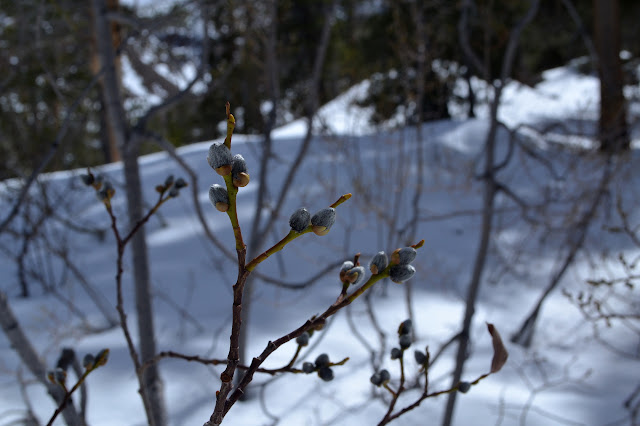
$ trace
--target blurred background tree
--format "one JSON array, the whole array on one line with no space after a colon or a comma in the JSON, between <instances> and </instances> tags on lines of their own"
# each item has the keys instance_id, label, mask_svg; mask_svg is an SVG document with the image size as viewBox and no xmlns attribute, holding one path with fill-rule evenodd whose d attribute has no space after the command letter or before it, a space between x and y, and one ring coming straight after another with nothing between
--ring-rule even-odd
<instances>
[{"instance_id":1,"label":"blurred background tree","mask_svg":"<svg viewBox=\"0 0 640 426\"><path fill-rule=\"evenodd\" d=\"M341 0L320 84L320 103L325 103L361 80L370 79L369 93L360 102L375 107L374 124L380 124L399 114L409 123L448 117L455 77L490 79L497 77L499 60L509 35L506 23L522 13L525 3L476 0L469 19L472 47L486 71L482 74L465 63L457 32L460 10L458 4L442 0L424 0L418 17L412 15L413 0ZM95 59L95 43L91 38L90 11L85 2L65 0L55 2L28 0L19 2L0 0L0 70L0 179L27 175L38 163L48 145L53 141L70 111L68 130L48 170L57 170L104 163L115 159L106 130L100 92L96 87L85 93L99 69ZM270 99L267 81L265 50L269 25L267 1L237 0L229 10L225 1L205 0L211 11L209 61L210 69L204 83L194 93L151 119L150 127L177 146L220 136L219 105L230 99L236 107L239 133L264 133ZM177 92L194 69L189 67L205 42L197 24L199 2L194 0L146 4L137 8L114 0L110 1L113 40L125 78L124 92L128 114L134 119L155 96L165 97ZM537 19L525 30L512 77L530 86L540 80L541 72L580 57L593 57L586 41L594 38L594 0L543 0ZM306 81L311 72L311 55L322 26L322 9L329 0L283 0L278 2L278 79L282 90L276 126L304 115ZM637 76L623 67L640 54L640 42L634 29L640 6L635 0L618 0L620 48L631 53L622 63L624 83L633 83ZM426 62L422 117L415 116L417 54ZM419 53L416 27L417 17L425 23L426 51ZM585 61L584 72L597 74L591 61ZM158 148L145 144L143 153Z\"/></svg>"}]
</instances>

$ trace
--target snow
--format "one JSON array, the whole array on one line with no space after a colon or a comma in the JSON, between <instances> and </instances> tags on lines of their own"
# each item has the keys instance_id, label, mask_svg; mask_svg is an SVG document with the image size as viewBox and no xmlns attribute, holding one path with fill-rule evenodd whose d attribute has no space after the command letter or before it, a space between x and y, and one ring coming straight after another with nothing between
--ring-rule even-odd
<instances>
[{"instance_id":1,"label":"snow","mask_svg":"<svg viewBox=\"0 0 640 426\"><path fill-rule=\"evenodd\" d=\"M546 71L542 82L533 89L511 81L505 88L500 117L509 127L523 126L519 136L543 161L537 161L516 148L513 161L498 177L530 204L547 203L533 213L558 223L558 231L546 232L539 226L523 221L520 210L506 197L500 195L492 250L472 326L473 345L463 377L470 380L488 371L493 348L484 322L495 323L511 353L506 368L458 396L455 425L605 425L629 418L622 404L638 384L638 360L609 349L594 337L593 328L561 292L587 291L586 280L617 276L624 272L615 259L621 252L630 259L640 256L640 249L623 236L606 232L607 225L620 225L615 211L598 215L582 252L542 309L530 350L507 342L531 309L566 253L565 228L581 214L600 177L601 163L587 152L588 132L572 140L563 129L549 136L555 143L541 143L539 134L523 127L555 122L592 127L597 111L597 81L567 67ZM412 303L417 340L407 354L407 377L419 377L412 350L429 348L432 355L459 330L479 233L482 190L476 177L487 127L487 106L479 103L478 118L470 120L456 113L453 119L425 124L419 129L377 129L367 124L371 111L352 105L366 93L367 80L320 108L311 149L293 183L283 180L306 132L306 122L299 119L275 130L268 182L272 196L285 184L292 188L268 245L288 233L288 214L303 205L313 213L335 201L342 193L353 192L353 198L337 209L338 220L327 237L305 235L259 266L258 272L291 283L301 283L330 263L339 263L360 251L365 263L379 250L390 251L406 243L388 233L387 219L393 217L398 229L413 217L414 156L423 155L425 174L415 242L423 237L427 243L417 254ZM158 348L222 359L226 358L235 267L206 237L195 214L189 186L177 199L168 201L146 226L151 263ZM275 424L275 416L281 425L330 425L376 424L387 410L368 381L373 372L368 349L355 337L351 322L375 349L381 345L363 300L359 300L329 321L324 332L315 334L298 360L311 360L324 351L335 361L350 357L346 365L334 368L335 380L326 384L313 375L256 376L252 392L261 394L269 414L264 414L259 397L235 404L224 423L230 425ZM119 328L87 334L80 319L31 279L31 298L18 298L17 264L11 259L22 247L7 232L0 237L1 290L8 293L13 310L46 364L53 368L62 346L74 347L80 357L106 347L111 350L108 364L88 376L88 420L94 426L146 424L126 344ZM81 225L106 229L104 240L51 223L43 232L52 246L65 249L94 288L115 307L115 246L107 214L90 189L78 184L79 170L42 176L39 182L64 218ZM249 353L256 356L271 341L292 330L333 303L340 290L336 269L302 291L289 291L258 280L251 309ZM160 363L172 426L203 424L211 414L222 368L164 359ZM46 421L55 408L45 391L20 364L4 335L0 335L0 419L7 424L25 412L19 377L27 382L24 394L40 419ZM396 326L407 317L404 286L386 282L372 289L372 308L385 335L381 368L388 368L396 386L399 370L387 353L397 343ZM197 200L215 237L233 251L233 237L227 216L212 209L207 198L208 185L222 181L205 162L210 141L179 148L178 153L200 178ZM59 283L55 290L80 309L92 327L106 322L74 277L65 277L59 256L49 255L46 247L36 245L27 259L28 268L46 262L50 279ZM238 194L239 220L248 239L258 185L259 137L233 135L232 151L246 157L252 182ZM621 196L632 225L639 224L637 152L633 151L616 166L608 202L612 207ZM171 174L188 177L165 152L140 158L145 199L149 207L157 196L153 188ZM439 424L447 396L426 400L420 407L394 422L398 425ZM431 390L448 388L456 350L449 348L429 372ZM613 328L598 327L601 336L620 350L635 351L639 335L615 323ZM117 191L112 205L124 230L125 205L120 164L102 165L98 171L114 181ZM137 339L130 259L125 257L125 304L133 335ZM273 369L288 363L296 348L291 342L274 353L264 366ZM7 211L17 181L0 182L0 211ZM420 393L413 389L399 400L399 408L411 403ZM498 158L506 154L507 132L499 133ZM627 301L638 301L637 289L628 292Z\"/></svg>"},{"instance_id":2,"label":"snow","mask_svg":"<svg viewBox=\"0 0 640 426\"><path fill-rule=\"evenodd\" d=\"M363 108L353 105L355 101L364 99L370 83L366 80L354 86L344 93L320 108L314 122L314 131L321 131L331 135L356 135L361 136L372 133L376 130L369 123L372 111L370 108ZM285 138L304 137L308 128L308 124L306 119L302 118L293 121L272 131L273 138Z\"/></svg>"}]
</instances>

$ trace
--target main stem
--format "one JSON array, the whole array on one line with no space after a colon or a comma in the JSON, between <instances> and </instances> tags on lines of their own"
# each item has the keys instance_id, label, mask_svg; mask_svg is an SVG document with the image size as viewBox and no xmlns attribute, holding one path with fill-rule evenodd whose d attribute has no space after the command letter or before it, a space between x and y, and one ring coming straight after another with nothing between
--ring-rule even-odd
<instances>
[{"instance_id":1,"label":"main stem","mask_svg":"<svg viewBox=\"0 0 640 426\"><path fill-rule=\"evenodd\" d=\"M246 254L246 247L237 250L239 268L237 281L233 287L232 328L230 338L230 346L227 361L227 365L220 377L222 383L220 389L216 395L216 405L209 421L205 425L207 426L220 425L225 415L225 406L228 395L232 389L233 385L233 378L239 363L240 350L239 345L241 325L242 325L242 301L245 283L250 272L245 268Z\"/></svg>"}]
</instances>

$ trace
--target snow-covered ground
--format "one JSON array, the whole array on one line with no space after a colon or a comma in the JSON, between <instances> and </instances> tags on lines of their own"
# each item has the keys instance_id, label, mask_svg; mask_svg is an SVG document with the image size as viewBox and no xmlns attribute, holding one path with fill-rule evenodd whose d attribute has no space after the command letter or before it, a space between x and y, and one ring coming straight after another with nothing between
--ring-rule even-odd
<instances>
[{"instance_id":1,"label":"snow-covered ground","mask_svg":"<svg viewBox=\"0 0 640 426\"><path fill-rule=\"evenodd\" d=\"M587 208L602 175L602 160L586 150L597 110L597 81L567 68L546 71L543 82L533 88L511 83L505 89L500 118L510 127L522 126L508 166L497 177L531 207L525 214L539 222L525 221L519 205L499 194L492 246L473 323L472 348L463 377L472 379L489 370L493 350L484 322L491 322L501 331L511 355L505 368L457 398L455 425L600 425L629 424L629 412L622 404L639 384L638 335L613 319L611 328L587 321L565 294L589 293L586 281L623 274L616 259L620 253L630 259L640 254L629 238L606 230L621 223L615 208L619 198L632 226L640 224L638 154L635 150L616 163L615 173L580 254L543 306L529 350L508 342L564 260L570 231ZM479 105L479 118L470 121L461 117L398 130L376 129L367 124L368 111L352 107L350 101L362 95L368 82L362 83L320 109L317 135L294 181L283 182L306 129L305 121L295 121L274 131L274 155L269 167L271 197L285 184L292 187L269 245L288 233L288 215L303 205L313 213L349 191L354 197L338 208L338 221L327 236L305 235L259 266L258 272L290 284L305 282L328 264L350 259L359 251L365 263L379 250L390 252L410 241L427 240L416 258L411 301L417 340L411 349L429 348L432 354L459 331L480 228L482 187L477 177L487 127L485 106ZM20 299L18 267L13 258L24 248L10 233L0 236L0 289L9 295L12 308L47 365L53 367L63 346L73 347L81 357L107 347L111 352L108 364L88 376L88 420L91 425L145 425L144 412L121 329L87 333L86 326L98 328L106 322L75 277L61 266L64 253L113 308L115 304L115 247L106 212L91 190L80 184L77 170L40 177L47 200L57 206L61 220L51 220L39 229L46 238L33 243L25 260L26 269L42 272L60 297L47 294L34 276L28 276L32 297ZM222 359L227 355L235 266L206 237L194 211L189 187L177 199L167 202L147 225L159 349ZM314 375L257 376L253 382L256 397L232 407L225 425L374 425L384 416L388 397L368 383L373 371L370 350L382 347L365 302L360 300L331 319L324 331L313 336L298 363L326 352L335 361L350 357L344 366L334 367L335 379L327 384ZM333 303L340 290L337 268L302 290L289 290L258 280L251 308L249 354L258 355L269 342L292 330ZM211 414L222 367L208 367L179 360L161 360L171 425L201 425ZM0 335L0 424L9 424L22 416L28 403L45 423L56 407L41 386L22 368L4 335ZM406 286L380 282L372 291L371 308L385 336L382 366L391 372L393 388L399 377L398 362L389 360L388 351L397 344L397 325L407 317ZM233 250L233 237L227 216L214 210L207 199L208 184L223 182L207 165L206 153L211 141L180 148L180 156L199 176L198 200L216 237ZM234 135L232 151L245 156L253 181L238 193L239 219L248 242L258 183L261 138ZM170 174L187 177L171 156L161 152L140 159L146 202L151 206L156 196L153 188ZM440 424L446 396L434 397L395 422L399 425ZM448 388L455 354L454 346L448 348L430 371L430 391ZM123 227L125 202L119 163L98 170L115 183L114 209ZM135 340L135 315L129 258L125 265L126 308ZM267 368L285 366L297 348L289 342L264 363ZM539 127L560 123L581 135L571 136L558 126L544 136L526 126ZM104 238L65 227L62 218L80 227L105 229ZM638 308L638 291L630 288L618 306ZM423 162L418 212L414 203L418 159ZM498 158L507 154L509 136L505 130L499 134ZM16 182L3 182L0 210L7 211L9 188ZM417 398L420 391L411 389L397 404L400 409ZM405 364L410 382L419 375L412 355ZM416 233L397 234L408 227L417 217ZM487 90L477 81L479 93Z\"/></svg>"}]
</instances>

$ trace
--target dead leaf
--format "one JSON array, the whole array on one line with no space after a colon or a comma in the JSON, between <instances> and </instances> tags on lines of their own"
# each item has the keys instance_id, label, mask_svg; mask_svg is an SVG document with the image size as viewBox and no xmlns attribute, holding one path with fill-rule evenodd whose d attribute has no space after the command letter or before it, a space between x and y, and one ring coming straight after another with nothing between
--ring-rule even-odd
<instances>
[{"instance_id":1,"label":"dead leaf","mask_svg":"<svg viewBox=\"0 0 640 426\"><path fill-rule=\"evenodd\" d=\"M492 337L492 342L494 353L491 365L491 369L490 373L498 373L505 364L508 358L508 353L504 345L500 335L498 331L493 324L487 323L488 330Z\"/></svg>"}]
</instances>

